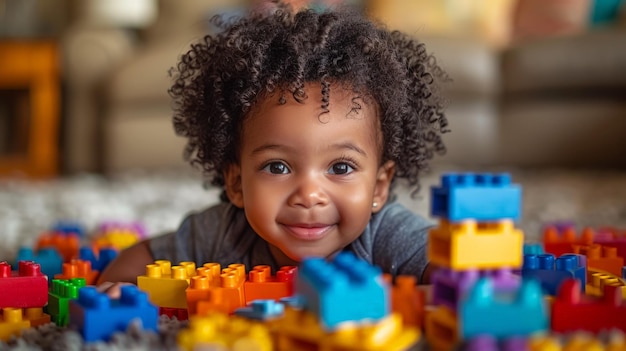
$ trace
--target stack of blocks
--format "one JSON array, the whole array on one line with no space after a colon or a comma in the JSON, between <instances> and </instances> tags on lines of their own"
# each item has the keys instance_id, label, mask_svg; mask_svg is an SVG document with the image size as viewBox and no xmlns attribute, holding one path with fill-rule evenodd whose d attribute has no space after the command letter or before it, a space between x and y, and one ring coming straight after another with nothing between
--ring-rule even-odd
<instances>
[{"instance_id":1,"label":"stack of blocks","mask_svg":"<svg viewBox=\"0 0 626 351\"><path fill-rule=\"evenodd\" d=\"M450 349L462 340L468 341L483 334L489 334L501 341L514 337L525 337L533 333L547 330L549 322L540 284L534 279L520 279L511 272L522 267L523 233L514 226L521 213L521 186L512 183L509 174L447 174L442 177L442 186L432 188L431 215L440 218L439 225L430 231L428 251L430 263L439 268L432 275L434 310L427 315L425 325L427 342L435 349Z\"/></svg>"}]
</instances>

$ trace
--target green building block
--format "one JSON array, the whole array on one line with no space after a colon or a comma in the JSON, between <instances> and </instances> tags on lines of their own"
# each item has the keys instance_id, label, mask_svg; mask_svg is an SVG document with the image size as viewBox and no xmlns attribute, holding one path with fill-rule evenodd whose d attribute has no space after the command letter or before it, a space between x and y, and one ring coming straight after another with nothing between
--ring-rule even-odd
<instances>
[{"instance_id":1,"label":"green building block","mask_svg":"<svg viewBox=\"0 0 626 351\"><path fill-rule=\"evenodd\" d=\"M69 321L69 301L78 298L78 290L86 285L85 278L74 278L72 279L53 279L52 284L49 291L48 304L46 307L46 311L51 317L51 321L57 325L63 327L68 325Z\"/></svg>"}]
</instances>

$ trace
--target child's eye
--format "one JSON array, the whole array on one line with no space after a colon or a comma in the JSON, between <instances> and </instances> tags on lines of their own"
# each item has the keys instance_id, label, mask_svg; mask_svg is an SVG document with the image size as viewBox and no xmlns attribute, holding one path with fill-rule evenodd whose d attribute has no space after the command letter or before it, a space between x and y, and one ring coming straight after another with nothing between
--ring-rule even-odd
<instances>
[{"instance_id":1,"label":"child's eye","mask_svg":"<svg viewBox=\"0 0 626 351\"><path fill-rule=\"evenodd\" d=\"M285 174L290 173L289 168L284 163L280 162L270 162L262 169L272 174Z\"/></svg>"},{"instance_id":2,"label":"child's eye","mask_svg":"<svg viewBox=\"0 0 626 351\"><path fill-rule=\"evenodd\" d=\"M348 164L344 162L334 163L330 168L329 171L330 174L340 174L338 175L351 173L354 169L353 167Z\"/></svg>"}]
</instances>

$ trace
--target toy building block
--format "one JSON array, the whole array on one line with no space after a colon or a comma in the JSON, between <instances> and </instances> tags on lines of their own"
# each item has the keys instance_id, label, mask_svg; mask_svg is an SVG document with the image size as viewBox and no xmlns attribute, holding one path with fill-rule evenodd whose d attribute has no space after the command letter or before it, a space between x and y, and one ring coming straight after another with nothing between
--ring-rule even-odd
<instances>
[{"instance_id":1,"label":"toy building block","mask_svg":"<svg viewBox=\"0 0 626 351\"><path fill-rule=\"evenodd\" d=\"M431 216L442 218L454 222L469 219L480 221L496 221L504 219L515 221L520 218L522 191L520 186L511 182L511 176L507 174L490 174L486 173L480 174L467 173L463 174L452 173L443 175L441 187L431 187Z\"/></svg>"},{"instance_id":2,"label":"toy building block","mask_svg":"<svg viewBox=\"0 0 626 351\"><path fill-rule=\"evenodd\" d=\"M284 305L272 299L268 299L264 300L257 300L253 301L246 307L242 307L235 310L234 314L242 317L250 319L263 321L282 317L284 312Z\"/></svg>"},{"instance_id":3,"label":"toy building block","mask_svg":"<svg viewBox=\"0 0 626 351\"><path fill-rule=\"evenodd\" d=\"M116 227L113 222L110 224L101 226L100 230L93 240L93 245L98 248L113 248L119 251L131 246L138 242L145 237L145 231L140 224L125 224L118 223Z\"/></svg>"},{"instance_id":4,"label":"toy building block","mask_svg":"<svg viewBox=\"0 0 626 351\"><path fill-rule=\"evenodd\" d=\"M513 268L522 267L523 234L521 230L515 228L512 220L504 220L497 222L478 223L472 219L457 223L453 223L441 219L439 225L429 231L428 256L433 264L458 270L472 269Z\"/></svg>"},{"instance_id":5,"label":"toy building block","mask_svg":"<svg viewBox=\"0 0 626 351\"><path fill-rule=\"evenodd\" d=\"M158 309L148 301L147 293L141 291L134 285L121 286L121 295L119 299L113 301L104 293L99 293L95 287L89 286L80 289L78 299L70 301L70 327L76 328L87 342L102 340L109 340L113 333L126 330L134 320L139 320L143 329L157 332Z\"/></svg>"},{"instance_id":6,"label":"toy building block","mask_svg":"<svg viewBox=\"0 0 626 351\"><path fill-rule=\"evenodd\" d=\"M402 318L403 325L420 328L423 326L425 314L425 291L417 287L417 277L409 275L398 275L392 283L392 277L388 274L384 274L384 279L391 288L391 309L392 313L399 314Z\"/></svg>"},{"instance_id":7,"label":"toy building block","mask_svg":"<svg viewBox=\"0 0 626 351\"><path fill-rule=\"evenodd\" d=\"M253 268L249 273L249 279L244 282L244 295L246 304L254 300L269 299L273 299L277 301L284 297L293 295L295 280L297 269L295 266L286 266L282 267L277 271L275 276L271 276L271 270L270 266L264 265L260 265Z\"/></svg>"},{"instance_id":8,"label":"toy building block","mask_svg":"<svg viewBox=\"0 0 626 351\"><path fill-rule=\"evenodd\" d=\"M273 351L274 347L271 334L267 327L259 323L250 321L239 317L229 317L223 314L216 313L201 317L195 317L190 320L189 327L181 331L178 335L178 345L180 349L189 351L194 350L208 349L215 350L238 350Z\"/></svg>"},{"instance_id":9,"label":"toy building block","mask_svg":"<svg viewBox=\"0 0 626 351\"><path fill-rule=\"evenodd\" d=\"M609 285L605 285L603 295L600 299L581 295L579 284L578 280L567 280L561 287L557 296L552 303L552 314L551 327L554 332L569 332L578 330L582 330L595 333L605 330L618 329L623 332L626 331L626 306L622 301L622 294L618 287Z\"/></svg>"},{"instance_id":10,"label":"toy building block","mask_svg":"<svg viewBox=\"0 0 626 351\"><path fill-rule=\"evenodd\" d=\"M591 245L573 245L573 249L574 253L583 255L587 257L587 266L593 268L609 272L615 275L620 275L622 268L624 265L624 259L617 256L617 249L614 247L608 247L597 244L593 244Z\"/></svg>"},{"instance_id":11,"label":"toy building block","mask_svg":"<svg viewBox=\"0 0 626 351\"><path fill-rule=\"evenodd\" d=\"M79 222L75 221L65 220L59 220L51 227L50 231L54 233L62 234L63 235L67 235L74 234L80 237L84 237L86 232L84 225Z\"/></svg>"},{"instance_id":12,"label":"toy building block","mask_svg":"<svg viewBox=\"0 0 626 351\"><path fill-rule=\"evenodd\" d=\"M182 262L177 266L171 266L171 262L166 260L158 260L153 264L146 265L146 275L137 276L137 285L139 289L148 293L151 302L159 307L176 308L187 309L187 301L185 291L189 285L189 281L195 270L195 263L191 262Z\"/></svg>"},{"instance_id":13,"label":"toy building block","mask_svg":"<svg viewBox=\"0 0 626 351\"><path fill-rule=\"evenodd\" d=\"M15 264L13 269L17 269L17 262L22 261L33 261L41 266L41 272L51 280L56 274L60 274L62 271L63 258L59 254L56 248L50 247L45 247L38 250L35 255L33 248L23 247L19 249Z\"/></svg>"},{"instance_id":14,"label":"toy building block","mask_svg":"<svg viewBox=\"0 0 626 351\"><path fill-rule=\"evenodd\" d=\"M457 315L448 307L441 305L426 314L425 324L426 342L432 350L452 350L454 346L458 344L460 337L458 327Z\"/></svg>"},{"instance_id":15,"label":"toy building block","mask_svg":"<svg viewBox=\"0 0 626 351\"><path fill-rule=\"evenodd\" d=\"M510 269L505 268L494 270L480 270L472 269L461 271L457 271L445 268L439 268L433 272L431 279L432 283L432 303L435 305L444 305L456 312L458 304L466 294L470 287L474 285L477 280L484 277L489 277L493 282L496 289L504 291L514 291L518 289L520 284L520 280L519 276L514 275Z\"/></svg>"},{"instance_id":16,"label":"toy building block","mask_svg":"<svg viewBox=\"0 0 626 351\"><path fill-rule=\"evenodd\" d=\"M74 233L65 233L49 232L41 235L38 239L35 248L39 250L45 247L51 247L56 248L58 252L62 257L64 262L69 262L73 259L78 258L80 243L80 238L78 234Z\"/></svg>"},{"instance_id":17,"label":"toy building block","mask_svg":"<svg viewBox=\"0 0 626 351\"><path fill-rule=\"evenodd\" d=\"M350 252L340 252L331 262L321 258L305 258L301 264L296 284L296 293L304 297L305 308L319 317L324 327L332 329L344 322L358 322L366 320L378 320L388 315L390 310L388 288L383 279L381 270L358 258Z\"/></svg>"},{"instance_id":18,"label":"toy building block","mask_svg":"<svg viewBox=\"0 0 626 351\"><path fill-rule=\"evenodd\" d=\"M46 311L51 317L51 321L57 325L63 327L68 325L69 321L69 301L78 298L78 290L86 285L85 278L74 278L67 280L53 279L48 296L48 303L46 307Z\"/></svg>"},{"instance_id":19,"label":"toy building block","mask_svg":"<svg viewBox=\"0 0 626 351\"><path fill-rule=\"evenodd\" d=\"M47 324L51 322L51 316L43 312L43 308L39 307L33 307L31 308L25 308L23 311L23 318L29 322L31 327L38 327Z\"/></svg>"},{"instance_id":20,"label":"toy building block","mask_svg":"<svg viewBox=\"0 0 626 351\"><path fill-rule=\"evenodd\" d=\"M488 334L483 334L465 341L460 350L467 351L529 351L528 342L526 338L522 337L513 337L500 340Z\"/></svg>"},{"instance_id":21,"label":"toy building block","mask_svg":"<svg viewBox=\"0 0 626 351\"><path fill-rule=\"evenodd\" d=\"M245 306L244 288L245 274L245 266L241 264L232 264L220 271L220 266L216 263L208 263L197 269L197 274L191 278L190 286L185 290L188 310L190 315L204 315L209 312L216 312L233 313L238 308Z\"/></svg>"},{"instance_id":22,"label":"toy building block","mask_svg":"<svg viewBox=\"0 0 626 351\"><path fill-rule=\"evenodd\" d=\"M604 292L604 285L610 285L615 287L622 292L622 297L626 300L626 281L618 276L612 274L607 272L594 269L590 269L587 275L588 277L586 286L585 293L590 296L602 297Z\"/></svg>"},{"instance_id":23,"label":"toy building block","mask_svg":"<svg viewBox=\"0 0 626 351\"><path fill-rule=\"evenodd\" d=\"M12 308L8 307L6 308L2 308L2 313L0 316L0 340L7 341L13 336L19 336L23 330L32 327L29 321L23 318L23 314L22 309L18 308Z\"/></svg>"},{"instance_id":24,"label":"toy building block","mask_svg":"<svg viewBox=\"0 0 626 351\"><path fill-rule=\"evenodd\" d=\"M18 271L12 271L10 265L6 262L0 262L0 308L12 307L17 308L42 307L47 303L48 297L48 281L46 276L40 271L40 265L30 261L20 261L18 264Z\"/></svg>"},{"instance_id":25,"label":"toy building block","mask_svg":"<svg viewBox=\"0 0 626 351\"><path fill-rule=\"evenodd\" d=\"M581 288L584 290L586 283L586 268L580 255L572 254L566 254L555 259L554 255L550 254L542 254L538 255L532 254L526 254L521 272L522 277L526 279L535 279L539 281L545 294L556 295L561 284L568 279L578 279L581 283Z\"/></svg>"},{"instance_id":26,"label":"toy building block","mask_svg":"<svg viewBox=\"0 0 626 351\"><path fill-rule=\"evenodd\" d=\"M99 275L99 272L95 270L92 270L91 262L79 259L73 259L69 262L63 264L62 269L62 273L54 276L55 279L62 279L67 280L75 278L84 278L87 285L94 285Z\"/></svg>"},{"instance_id":27,"label":"toy building block","mask_svg":"<svg viewBox=\"0 0 626 351\"><path fill-rule=\"evenodd\" d=\"M106 267L118 256L118 250L111 248L101 248L94 252L94 248L84 246L79 249L79 259L90 262L92 269L103 272Z\"/></svg>"},{"instance_id":28,"label":"toy building block","mask_svg":"<svg viewBox=\"0 0 626 351\"><path fill-rule=\"evenodd\" d=\"M180 321L185 321L189 319L189 317L187 309L159 307L158 311L160 316L161 315L165 315L171 318L175 318Z\"/></svg>"},{"instance_id":29,"label":"toy building block","mask_svg":"<svg viewBox=\"0 0 626 351\"><path fill-rule=\"evenodd\" d=\"M351 323L345 324L334 330L330 331L323 327L318 317L309 311L286 307L284 317L270 322L271 327L276 341L276 350L282 351L295 350L362 351L379 351L406 350L413 346L419 341L421 334L418 328L403 327L401 317L397 314L391 314L379 320L363 324L355 324Z\"/></svg>"},{"instance_id":30,"label":"toy building block","mask_svg":"<svg viewBox=\"0 0 626 351\"><path fill-rule=\"evenodd\" d=\"M534 255L544 254L545 252L544 247L543 249L543 244L539 243L524 243L523 246L523 254L536 254Z\"/></svg>"},{"instance_id":31,"label":"toy building block","mask_svg":"<svg viewBox=\"0 0 626 351\"><path fill-rule=\"evenodd\" d=\"M459 307L458 317L460 331L464 340L487 333L499 339L515 336L527 336L537 332L542 332L547 330L549 326L549 320L539 281L531 280L522 280L520 288L512 293L508 291L504 292L495 290L491 279L481 277L470 290Z\"/></svg>"},{"instance_id":32,"label":"toy building block","mask_svg":"<svg viewBox=\"0 0 626 351\"><path fill-rule=\"evenodd\" d=\"M568 227L560 231L555 226L547 226L543 232L543 245L546 253L550 253L558 257L569 253L573 253L573 245L592 245L594 238L594 231L590 228L584 228L579 237L577 235L574 227Z\"/></svg>"}]
</instances>

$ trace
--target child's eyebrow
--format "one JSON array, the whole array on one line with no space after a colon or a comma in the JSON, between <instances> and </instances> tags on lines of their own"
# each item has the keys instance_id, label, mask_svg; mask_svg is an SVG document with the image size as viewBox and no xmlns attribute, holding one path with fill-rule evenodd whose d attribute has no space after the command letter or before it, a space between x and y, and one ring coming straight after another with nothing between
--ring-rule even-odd
<instances>
[{"instance_id":1,"label":"child's eyebrow","mask_svg":"<svg viewBox=\"0 0 626 351\"><path fill-rule=\"evenodd\" d=\"M349 142L341 142L343 143L339 143L333 144L332 143L331 148L340 149L347 149L352 150L362 155L363 156L367 156L367 153L361 148L353 143Z\"/></svg>"},{"instance_id":2,"label":"child's eyebrow","mask_svg":"<svg viewBox=\"0 0 626 351\"><path fill-rule=\"evenodd\" d=\"M277 144L264 144L262 145L257 147L251 151L251 154L254 155L260 153L267 150L272 150L284 148L289 148L285 146Z\"/></svg>"},{"instance_id":3,"label":"child's eyebrow","mask_svg":"<svg viewBox=\"0 0 626 351\"><path fill-rule=\"evenodd\" d=\"M366 157L367 153L363 149L351 142L343 142L339 143L331 144L329 148L336 149L345 149L352 150ZM255 148L251 151L251 155L259 154L267 150L285 149L289 149L291 148L285 145L273 144L264 144Z\"/></svg>"}]
</instances>

